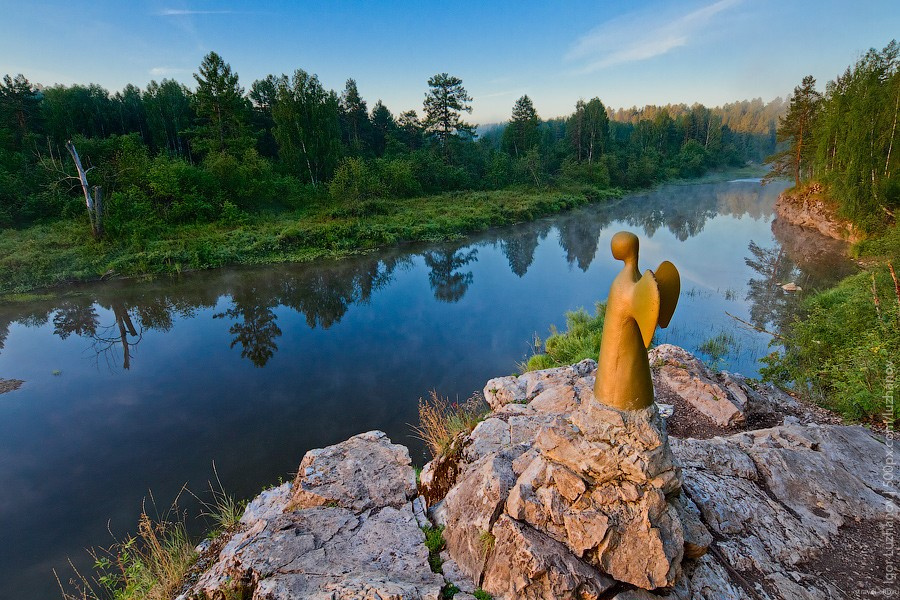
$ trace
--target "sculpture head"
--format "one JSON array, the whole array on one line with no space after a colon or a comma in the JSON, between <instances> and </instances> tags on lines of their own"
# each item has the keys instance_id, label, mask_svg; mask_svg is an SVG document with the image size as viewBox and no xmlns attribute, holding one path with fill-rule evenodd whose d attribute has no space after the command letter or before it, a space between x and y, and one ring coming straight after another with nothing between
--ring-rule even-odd
<instances>
[{"instance_id":1,"label":"sculpture head","mask_svg":"<svg viewBox=\"0 0 900 600\"><path fill-rule=\"evenodd\" d=\"M630 259L636 259L638 255L639 245L638 237L634 233L622 231L617 233L612 237L611 246L613 257L618 260L626 261Z\"/></svg>"}]
</instances>

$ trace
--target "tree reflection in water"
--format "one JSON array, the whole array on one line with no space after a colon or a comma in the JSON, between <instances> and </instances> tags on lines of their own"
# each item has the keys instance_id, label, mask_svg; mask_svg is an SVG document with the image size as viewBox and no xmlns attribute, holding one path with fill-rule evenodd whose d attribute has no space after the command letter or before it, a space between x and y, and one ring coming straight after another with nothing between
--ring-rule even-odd
<instances>
[{"instance_id":1,"label":"tree reflection in water","mask_svg":"<svg viewBox=\"0 0 900 600\"><path fill-rule=\"evenodd\" d=\"M134 360L134 350L145 331L169 331L178 317L193 317L200 309L213 309L226 296L231 304L212 314L228 324L232 348L240 348L240 355L261 368L278 352L278 340L282 335L277 310L282 306L304 315L308 327L327 329L340 322L354 304L367 303L375 292L389 284L398 268L410 267L421 254L435 299L445 304L462 301L474 281L473 266L481 246L499 247L516 277L524 277L533 264L538 247L555 226L567 262L586 272L595 260L602 231L613 225L640 228L648 239L664 227L678 240L685 240L702 232L711 218L724 215L736 218L771 219L776 192L755 186L725 184L667 187L544 219L471 236L465 243L442 245L418 253L402 247L379 251L379 255L301 265L280 265L259 269L238 269L193 274L177 281L162 279L147 283L117 282L94 286L83 296L0 307L0 351L12 322L37 327L52 320L54 334L64 340L72 335L89 340L96 357L129 370ZM745 262L754 273L746 287L752 323L763 328L781 327L792 318L792 299L777 285L794 280L806 290L810 273L814 280L833 282L848 272L843 247L812 233L776 222L771 227L779 245L769 248L752 241ZM102 309L110 311L113 322L105 325Z\"/></svg>"},{"instance_id":2,"label":"tree reflection in water","mask_svg":"<svg viewBox=\"0 0 900 600\"><path fill-rule=\"evenodd\" d=\"M477 260L477 247L466 252L453 248L427 252L424 256L425 264L430 268L429 280L435 299L443 302L454 303L462 299L473 281L473 273L470 271L463 273L457 270Z\"/></svg>"}]
</instances>

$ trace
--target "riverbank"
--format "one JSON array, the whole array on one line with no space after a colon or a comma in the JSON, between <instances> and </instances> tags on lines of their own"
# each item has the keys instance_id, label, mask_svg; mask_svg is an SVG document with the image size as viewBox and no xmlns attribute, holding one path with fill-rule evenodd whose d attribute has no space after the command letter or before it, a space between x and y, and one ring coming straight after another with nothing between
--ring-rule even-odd
<instances>
[{"instance_id":1,"label":"riverbank","mask_svg":"<svg viewBox=\"0 0 900 600\"><path fill-rule=\"evenodd\" d=\"M0 232L0 297L68 283L122 277L168 274L233 265L307 261L345 256L406 242L451 240L487 228L528 221L594 202L622 196L622 190L584 187L537 190L525 188L494 191L455 192L419 198L311 205L290 212L278 213L242 214L231 222L218 222L146 231L143 236L117 240L109 236L99 241L92 239L86 223L67 221Z\"/></svg>"},{"instance_id":2,"label":"riverbank","mask_svg":"<svg viewBox=\"0 0 900 600\"><path fill-rule=\"evenodd\" d=\"M332 201L323 196L320 203L309 203L297 209L280 212L238 213L231 218L209 223L154 228L150 225L140 235L118 240L110 234L98 241L91 238L87 221L71 220L39 225L20 230L10 229L0 231L0 300L21 299L19 295L74 283L119 278L163 275L235 265L256 265L342 257L408 242L433 242L459 239L465 235L495 227L534 220L594 202L603 202L624 195L624 189L571 186L539 189L520 187L491 191L454 192L408 199L378 199L355 203ZM709 172L698 178L668 181L669 185L725 182L731 179L760 176L761 166L751 165L743 168Z\"/></svg>"},{"instance_id":3,"label":"riverbank","mask_svg":"<svg viewBox=\"0 0 900 600\"><path fill-rule=\"evenodd\" d=\"M879 477L885 451L884 443L863 428L840 425L833 415L805 406L775 389L734 376L719 377L679 347L663 346L655 350L653 374L657 400L670 402L642 411L619 412L596 404L591 393L596 365L593 361L486 382L484 394L493 410L454 439L451 450L425 466L417 483L408 450L375 430L305 454L295 479L257 495L233 529L198 547L197 563L172 595L180 599L239 596L243 598L354 597L362 593L432 599L590 597L632 600L713 598L795 600L811 597L887 598L890 590L877 528L888 523L900 497L900 487ZM148 596L135 591L122 597L138 600ZM724 422L721 405L729 405L731 418ZM809 477L808 472L827 473L826 477ZM709 399L710 386L719 394Z\"/></svg>"},{"instance_id":4,"label":"riverbank","mask_svg":"<svg viewBox=\"0 0 900 600\"><path fill-rule=\"evenodd\" d=\"M837 202L827 196L824 187L820 184L813 182L798 188L791 188L784 191L779 197L775 207L778 218L792 224L814 229L826 236L856 244L866 238L864 233L849 220L837 215Z\"/></svg>"},{"instance_id":5,"label":"riverbank","mask_svg":"<svg viewBox=\"0 0 900 600\"><path fill-rule=\"evenodd\" d=\"M779 333L784 352L774 352L762 360L768 365L760 370L765 379L793 389L817 404L838 412L852 422L863 422L882 427L900 418L900 407L893 399L895 361L900 352L900 280L896 269L900 266L900 226L894 224L880 236L861 241L849 249L865 268L864 272L845 278L833 287L816 292L803 300L800 316Z\"/></svg>"}]
</instances>

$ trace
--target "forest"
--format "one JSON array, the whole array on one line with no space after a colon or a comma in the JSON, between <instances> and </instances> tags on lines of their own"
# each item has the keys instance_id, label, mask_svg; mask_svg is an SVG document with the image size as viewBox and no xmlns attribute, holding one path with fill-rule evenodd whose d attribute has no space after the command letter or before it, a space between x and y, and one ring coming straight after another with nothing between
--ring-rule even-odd
<instances>
[{"instance_id":1,"label":"forest","mask_svg":"<svg viewBox=\"0 0 900 600\"><path fill-rule=\"evenodd\" d=\"M826 84L824 93L817 90L815 78L807 75L795 89L777 132L778 141L782 143L781 150L770 158L772 169L768 177L790 177L798 189L813 181L825 185L840 214L870 233L881 232L895 220L895 212L900 205L900 154L894 148L900 110L900 72L898 68L898 43L893 41L881 50L871 49L842 74Z\"/></svg>"},{"instance_id":2,"label":"forest","mask_svg":"<svg viewBox=\"0 0 900 600\"><path fill-rule=\"evenodd\" d=\"M269 75L244 87L227 61L211 51L198 67L193 89L171 79L153 81L143 90L131 85L112 94L97 84L43 87L21 75L4 77L0 89L0 229L0 292L19 291L70 280L220 266L231 263L310 259L413 239L444 239L485 227L524 220L674 178L696 177L711 169L759 163L775 149L776 123L786 104L757 99L716 107L674 105L612 110L598 98L577 101L570 115L542 120L528 95L516 100L507 123L478 126L464 120L474 101L459 78L442 72L426 81L422 109L394 113L379 100L370 107L351 78L340 93L324 88L317 76L298 68L292 75ZM71 140L83 163L90 188L102 194L98 230L91 235L93 219L66 144Z\"/></svg>"}]
</instances>

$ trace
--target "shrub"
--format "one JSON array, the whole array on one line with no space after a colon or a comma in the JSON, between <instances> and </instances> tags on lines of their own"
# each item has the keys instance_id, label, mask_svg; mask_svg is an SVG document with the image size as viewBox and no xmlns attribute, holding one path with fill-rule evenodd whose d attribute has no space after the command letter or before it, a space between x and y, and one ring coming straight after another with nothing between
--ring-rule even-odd
<instances>
[{"instance_id":1,"label":"shrub","mask_svg":"<svg viewBox=\"0 0 900 600\"><path fill-rule=\"evenodd\" d=\"M606 307L604 303L598 302L595 307L596 312L593 317L583 308L566 313L566 331L562 333L557 332L555 328L551 328L551 335L543 345L544 353L538 353L529 358L526 364L520 366L521 371L532 371L572 364L587 358L597 359L599 352ZM536 346L542 346L538 339Z\"/></svg>"},{"instance_id":2,"label":"shrub","mask_svg":"<svg viewBox=\"0 0 900 600\"><path fill-rule=\"evenodd\" d=\"M804 316L796 321L784 332L785 346L783 353L774 353L762 360L768 365L760 370L764 378L779 384L791 386L803 396L840 413L849 420L882 422L888 419L885 397L887 393L889 365L900 352L900 294L895 293L894 282L886 265L849 277L833 288L808 298L803 304ZM894 418L900 416L900 408L894 404Z\"/></svg>"},{"instance_id":3,"label":"shrub","mask_svg":"<svg viewBox=\"0 0 900 600\"><path fill-rule=\"evenodd\" d=\"M328 187L331 197L338 201L354 203L378 197L383 194L382 186L376 174L362 158L350 157L341 161Z\"/></svg>"}]
</instances>

